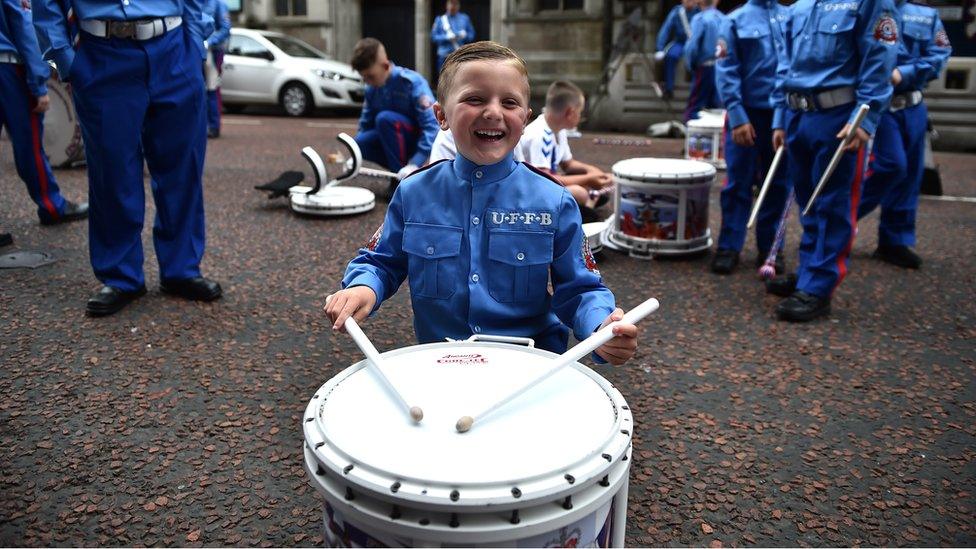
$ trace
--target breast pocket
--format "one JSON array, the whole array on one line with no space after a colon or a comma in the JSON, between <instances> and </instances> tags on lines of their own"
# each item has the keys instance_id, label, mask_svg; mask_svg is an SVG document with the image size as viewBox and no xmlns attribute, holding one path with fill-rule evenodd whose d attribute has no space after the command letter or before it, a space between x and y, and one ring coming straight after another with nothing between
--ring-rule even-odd
<instances>
[{"instance_id":1,"label":"breast pocket","mask_svg":"<svg viewBox=\"0 0 976 549\"><path fill-rule=\"evenodd\" d=\"M458 259L463 231L460 227L407 222L404 227L402 249L408 255L409 279L411 293L417 296L436 299L449 299L455 292L459 277Z\"/></svg>"},{"instance_id":2,"label":"breast pocket","mask_svg":"<svg viewBox=\"0 0 976 549\"><path fill-rule=\"evenodd\" d=\"M831 56L835 58L842 55L849 56L857 49L853 49L854 41L852 36L856 20L854 11L838 11L825 14L818 24L816 41L814 49L818 56Z\"/></svg>"},{"instance_id":3,"label":"breast pocket","mask_svg":"<svg viewBox=\"0 0 976 549\"><path fill-rule=\"evenodd\" d=\"M498 302L525 302L543 299L548 293L548 274L553 255L553 235L545 232L511 231L498 230L489 232L488 254L490 266L489 281L489 293Z\"/></svg>"},{"instance_id":4,"label":"breast pocket","mask_svg":"<svg viewBox=\"0 0 976 549\"><path fill-rule=\"evenodd\" d=\"M905 23L903 30L906 47L912 55L917 55L917 50L916 45L926 43L932 40L933 35L930 27L916 23Z\"/></svg>"},{"instance_id":5,"label":"breast pocket","mask_svg":"<svg viewBox=\"0 0 976 549\"><path fill-rule=\"evenodd\" d=\"M751 66L764 60L768 54L763 44L769 40L770 30L768 25L755 25L751 26L741 27L736 28L736 36L739 47L737 51L742 52L743 60Z\"/></svg>"}]
</instances>

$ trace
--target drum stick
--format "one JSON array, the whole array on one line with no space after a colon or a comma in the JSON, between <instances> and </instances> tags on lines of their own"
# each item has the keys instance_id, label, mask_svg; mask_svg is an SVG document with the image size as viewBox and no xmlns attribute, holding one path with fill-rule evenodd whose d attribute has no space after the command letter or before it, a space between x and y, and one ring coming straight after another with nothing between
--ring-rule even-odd
<instances>
[{"instance_id":1,"label":"drum stick","mask_svg":"<svg viewBox=\"0 0 976 549\"><path fill-rule=\"evenodd\" d=\"M758 197L749 218L747 225L747 229L751 229L755 221L761 206L770 186L783 154L785 148L782 144L776 151L762 186Z\"/></svg>"},{"instance_id":2,"label":"drum stick","mask_svg":"<svg viewBox=\"0 0 976 549\"><path fill-rule=\"evenodd\" d=\"M856 133L869 110L868 104L862 104L858 109L856 116L851 124L848 132L839 145L825 171L814 190L806 206L802 212L802 215L807 215L817 197L837 167L846 147Z\"/></svg>"},{"instance_id":3,"label":"drum stick","mask_svg":"<svg viewBox=\"0 0 976 549\"><path fill-rule=\"evenodd\" d=\"M626 313L620 321L613 322L599 330L558 357L554 366L521 387L474 416L463 416L456 423L457 432L466 432L477 422L528 391L539 383L550 377L566 365L574 363L595 350L614 337L613 330L616 325L621 323L634 324L659 308L658 299L650 298Z\"/></svg>"},{"instance_id":4,"label":"drum stick","mask_svg":"<svg viewBox=\"0 0 976 549\"><path fill-rule=\"evenodd\" d=\"M368 359L367 366L381 381L388 391L393 394L398 402L414 422L419 423L423 417L423 410L417 406L410 406L383 372L384 361L380 358L380 354L358 325L354 318L350 315L344 323L344 327L359 348Z\"/></svg>"}]
</instances>

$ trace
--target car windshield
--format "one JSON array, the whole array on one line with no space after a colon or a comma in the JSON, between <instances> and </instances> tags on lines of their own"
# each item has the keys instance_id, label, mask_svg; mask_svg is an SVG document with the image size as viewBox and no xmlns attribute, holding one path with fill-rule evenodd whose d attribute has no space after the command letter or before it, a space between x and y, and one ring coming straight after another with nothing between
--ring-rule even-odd
<instances>
[{"instance_id":1,"label":"car windshield","mask_svg":"<svg viewBox=\"0 0 976 549\"><path fill-rule=\"evenodd\" d=\"M328 59L326 55L313 48L309 45L296 39L280 35L264 35L265 38L289 56L296 57L324 59Z\"/></svg>"}]
</instances>

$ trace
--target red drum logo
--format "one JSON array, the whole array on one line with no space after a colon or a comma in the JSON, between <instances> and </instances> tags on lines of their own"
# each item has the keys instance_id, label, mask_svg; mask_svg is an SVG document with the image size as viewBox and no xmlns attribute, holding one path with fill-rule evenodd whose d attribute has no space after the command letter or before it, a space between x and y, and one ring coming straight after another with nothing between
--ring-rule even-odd
<instances>
[{"instance_id":1,"label":"red drum logo","mask_svg":"<svg viewBox=\"0 0 976 549\"><path fill-rule=\"evenodd\" d=\"M889 15L885 13L879 20L874 31L874 38L878 41L887 45L893 45L897 42L898 36L897 28L895 20Z\"/></svg>"},{"instance_id":2,"label":"red drum logo","mask_svg":"<svg viewBox=\"0 0 976 549\"><path fill-rule=\"evenodd\" d=\"M436 360L436 363L441 364L455 364L460 365L483 364L488 364L488 359L477 353L472 354L448 354L441 357Z\"/></svg>"}]
</instances>

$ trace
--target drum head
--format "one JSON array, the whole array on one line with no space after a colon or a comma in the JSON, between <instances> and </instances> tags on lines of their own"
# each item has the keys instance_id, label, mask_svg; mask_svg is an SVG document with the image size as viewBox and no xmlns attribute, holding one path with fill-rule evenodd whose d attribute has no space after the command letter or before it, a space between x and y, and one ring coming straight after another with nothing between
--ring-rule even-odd
<instances>
[{"instance_id":1,"label":"drum head","mask_svg":"<svg viewBox=\"0 0 976 549\"><path fill-rule=\"evenodd\" d=\"M390 494L390 484L398 480L397 497L443 498L445 502L513 502L512 488L520 485L524 501L532 497L530 484L554 477L559 490L569 487L563 475L572 470L582 482L595 464L603 470L629 446L630 415L619 393L598 375L578 363L562 369L487 417L478 419L469 432L459 433L454 427L460 416L474 416L555 365L553 353L521 346L492 343L454 342L410 347L384 354L387 376L410 406L420 406L424 413L423 421L416 425L362 361L330 380L308 407L314 416L305 420L306 442L316 446L317 459L335 470L345 471L346 479L375 487L378 492ZM456 489L460 495L448 501L447 494ZM621 423L626 422L626 435L621 434Z\"/></svg>"},{"instance_id":2,"label":"drum head","mask_svg":"<svg viewBox=\"0 0 976 549\"><path fill-rule=\"evenodd\" d=\"M44 124L43 145L51 165L56 168L66 167L84 162L84 148L81 136L81 130L74 109L70 93L64 85L55 79L49 79L47 83L49 93L50 107L44 116Z\"/></svg>"},{"instance_id":3,"label":"drum head","mask_svg":"<svg viewBox=\"0 0 976 549\"><path fill-rule=\"evenodd\" d=\"M715 167L707 163L692 160L652 158L632 158L615 163L612 168L614 177L639 182L683 183L709 181L714 178L716 171Z\"/></svg>"}]
</instances>

